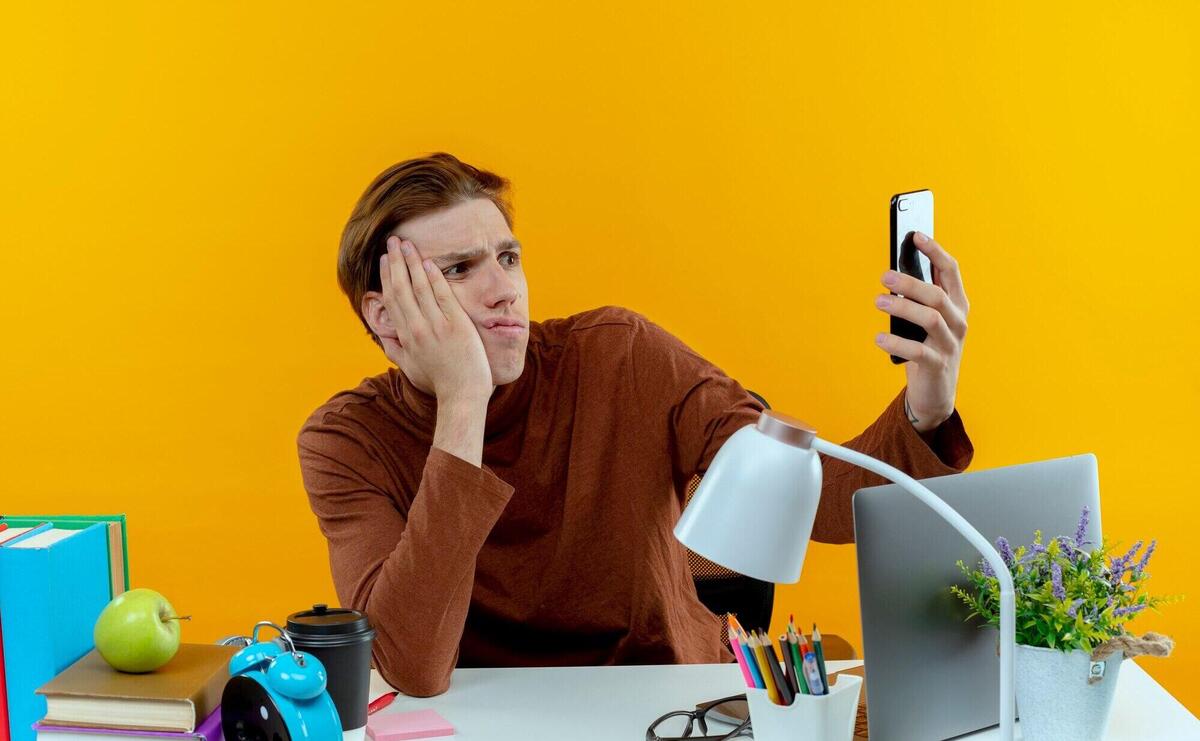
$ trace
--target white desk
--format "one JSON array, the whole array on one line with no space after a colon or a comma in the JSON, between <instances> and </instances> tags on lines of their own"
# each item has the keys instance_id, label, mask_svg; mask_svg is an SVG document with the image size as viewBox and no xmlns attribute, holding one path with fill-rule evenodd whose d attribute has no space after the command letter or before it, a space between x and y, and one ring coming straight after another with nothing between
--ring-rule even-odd
<instances>
[{"instance_id":1,"label":"white desk","mask_svg":"<svg viewBox=\"0 0 1200 741\"><path fill-rule=\"evenodd\" d=\"M455 669L449 691L432 699L401 696L381 713L434 708L456 728L456 738L465 741L643 741L648 724L667 711L692 708L698 702L743 692L744 686L737 664L479 669ZM1107 738L1111 741L1181 741L1200 738L1200 721L1132 661L1120 673ZM961 738L980 739L999 738L995 728ZM830 661L829 668L837 671L862 662ZM387 687L374 675L372 698L376 687ZM710 733L721 726L713 724Z\"/></svg>"}]
</instances>

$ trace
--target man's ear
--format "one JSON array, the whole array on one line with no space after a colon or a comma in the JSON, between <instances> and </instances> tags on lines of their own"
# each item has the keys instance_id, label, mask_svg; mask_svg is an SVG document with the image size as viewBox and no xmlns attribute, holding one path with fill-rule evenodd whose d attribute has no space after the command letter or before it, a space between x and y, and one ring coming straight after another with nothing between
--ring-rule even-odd
<instances>
[{"instance_id":1,"label":"man's ear","mask_svg":"<svg viewBox=\"0 0 1200 741\"><path fill-rule=\"evenodd\" d=\"M382 297L382 292L370 291L363 294L362 305L362 313L373 333L378 337L399 340L396 330L392 324L388 311Z\"/></svg>"}]
</instances>

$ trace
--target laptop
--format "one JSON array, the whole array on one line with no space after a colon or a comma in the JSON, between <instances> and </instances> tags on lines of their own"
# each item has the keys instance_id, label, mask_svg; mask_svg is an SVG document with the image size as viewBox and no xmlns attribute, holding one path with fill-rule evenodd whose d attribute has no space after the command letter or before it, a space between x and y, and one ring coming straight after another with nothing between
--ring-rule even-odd
<instances>
[{"instance_id":1,"label":"laptop","mask_svg":"<svg viewBox=\"0 0 1200 741\"><path fill-rule=\"evenodd\" d=\"M951 584L967 584L955 562L976 566L982 556L924 503L894 484L858 489L853 498L867 695L867 723L872 741L950 738L999 724L998 630L978 627L976 619L965 623L966 606L948 591ZM1083 506L1090 510L1086 537L1095 549L1101 540L1097 462L1094 454L1082 455L922 480L923 484L969 521L990 543L1002 535L1015 547L1032 543L1035 530L1042 530L1044 543L1059 535L1074 536Z\"/></svg>"}]
</instances>

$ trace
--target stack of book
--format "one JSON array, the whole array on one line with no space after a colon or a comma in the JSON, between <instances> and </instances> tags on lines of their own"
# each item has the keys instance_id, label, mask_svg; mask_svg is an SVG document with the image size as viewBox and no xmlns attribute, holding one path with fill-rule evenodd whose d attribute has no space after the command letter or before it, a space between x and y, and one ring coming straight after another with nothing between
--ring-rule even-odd
<instances>
[{"instance_id":1,"label":"stack of book","mask_svg":"<svg viewBox=\"0 0 1200 741\"><path fill-rule=\"evenodd\" d=\"M114 595L124 592L128 584L124 516L54 516L0 517L0 695L0 741L34 741L32 724L44 715L45 703L34 691L94 648L93 630L97 617Z\"/></svg>"},{"instance_id":2,"label":"stack of book","mask_svg":"<svg viewBox=\"0 0 1200 741\"><path fill-rule=\"evenodd\" d=\"M228 677L228 662L237 649L226 646L184 643L166 666L145 674L131 674L115 671L95 649L38 690L37 694L45 699L47 710L44 718L33 726L37 741L120 741L185 740L218 741L221 737L220 698Z\"/></svg>"}]
</instances>

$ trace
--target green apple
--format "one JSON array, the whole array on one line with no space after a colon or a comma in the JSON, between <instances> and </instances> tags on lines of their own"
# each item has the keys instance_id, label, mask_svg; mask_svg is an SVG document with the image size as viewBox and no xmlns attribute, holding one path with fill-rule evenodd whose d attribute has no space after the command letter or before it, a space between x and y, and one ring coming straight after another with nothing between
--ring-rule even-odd
<instances>
[{"instance_id":1,"label":"green apple","mask_svg":"<svg viewBox=\"0 0 1200 741\"><path fill-rule=\"evenodd\" d=\"M94 630L95 646L106 661L117 670L132 673L143 673L153 671L169 662L177 652L180 644L180 619L167 599L153 589L137 588L119 595L104 608L98 618Z\"/></svg>"}]
</instances>

